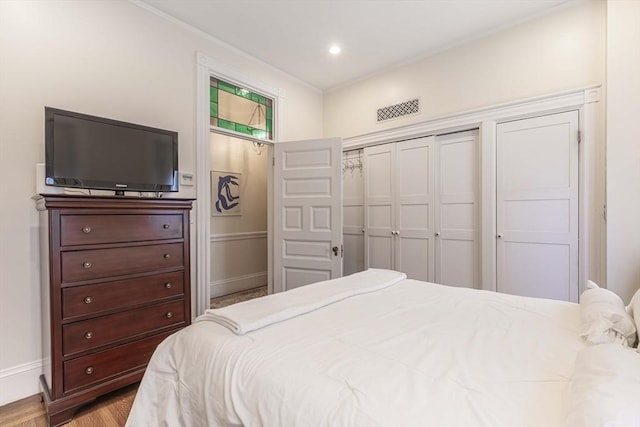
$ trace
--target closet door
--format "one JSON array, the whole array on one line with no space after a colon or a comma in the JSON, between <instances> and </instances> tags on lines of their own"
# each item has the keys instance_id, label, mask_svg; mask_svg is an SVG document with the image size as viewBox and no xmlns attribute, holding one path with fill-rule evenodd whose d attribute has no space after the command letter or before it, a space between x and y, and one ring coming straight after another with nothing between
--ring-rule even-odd
<instances>
[{"instance_id":1,"label":"closet door","mask_svg":"<svg viewBox=\"0 0 640 427\"><path fill-rule=\"evenodd\" d=\"M396 219L395 237L396 241L395 268L400 271L405 272L409 278L433 282L434 278L434 169L434 137L430 136L396 143L395 215Z\"/></svg>"},{"instance_id":2,"label":"closet door","mask_svg":"<svg viewBox=\"0 0 640 427\"><path fill-rule=\"evenodd\" d=\"M497 132L497 291L526 296L541 297L577 302L578 298L578 111L574 111L498 124Z\"/></svg>"},{"instance_id":3,"label":"closet door","mask_svg":"<svg viewBox=\"0 0 640 427\"><path fill-rule=\"evenodd\" d=\"M364 250L365 268L374 268L395 269L394 262L395 250L394 249L395 221L394 196L394 185L396 154L395 144L386 144L364 148L364 188L365 210L364 214L365 230L365 246Z\"/></svg>"},{"instance_id":4,"label":"closet door","mask_svg":"<svg viewBox=\"0 0 640 427\"><path fill-rule=\"evenodd\" d=\"M478 130L436 136L438 160L436 164L436 197L435 282L448 285L475 288L480 288L479 249L478 223L479 201L478 193L479 181L479 168L478 155L479 149Z\"/></svg>"}]
</instances>

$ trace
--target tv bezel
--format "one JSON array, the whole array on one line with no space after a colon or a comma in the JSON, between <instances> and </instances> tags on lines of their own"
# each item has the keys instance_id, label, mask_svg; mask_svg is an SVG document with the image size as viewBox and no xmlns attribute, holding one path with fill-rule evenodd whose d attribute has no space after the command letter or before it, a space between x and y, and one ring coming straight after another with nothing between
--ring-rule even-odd
<instances>
[{"instance_id":1,"label":"tv bezel","mask_svg":"<svg viewBox=\"0 0 640 427\"><path fill-rule=\"evenodd\" d=\"M45 106L45 184L50 186L115 191L117 195L123 195L125 191L136 192L179 192L178 145L178 132L117 120ZM109 182L89 180L84 179L81 183L68 183L78 177L70 177L54 176L53 170L54 162L54 115L62 115L84 120L113 125L132 129L148 131L171 136L172 140L173 180L173 185L132 183L127 181Z\"/></svg>"}]
</instances>

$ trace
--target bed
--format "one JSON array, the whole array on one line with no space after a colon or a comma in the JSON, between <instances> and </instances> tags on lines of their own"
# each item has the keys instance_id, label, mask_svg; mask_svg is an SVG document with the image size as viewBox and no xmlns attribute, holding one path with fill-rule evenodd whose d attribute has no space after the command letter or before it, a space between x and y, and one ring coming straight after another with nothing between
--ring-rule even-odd
<instances>
[{"instance_id":1,"label":"bed","mask_svg":"<svg viewBox=\"0 0 640 427\"><path fill-rule=\"evenodd\" d=\"M372 270L203 313L192 325L166 339L155 351L137 393L127 426L485 426L498 427L603 425L602 420L615 422L610 426L640 426L640 353L617 342L590 345L581 334L581 310L578 304L445 286L408 279L401 272ZM611 387L626 394L621 398L610 399L602 414L584 404L612 396ZM615 370L636 370L621 380ZM598 394L590 392L594 382L600 388Z\"/></svg>"}]
</instances>

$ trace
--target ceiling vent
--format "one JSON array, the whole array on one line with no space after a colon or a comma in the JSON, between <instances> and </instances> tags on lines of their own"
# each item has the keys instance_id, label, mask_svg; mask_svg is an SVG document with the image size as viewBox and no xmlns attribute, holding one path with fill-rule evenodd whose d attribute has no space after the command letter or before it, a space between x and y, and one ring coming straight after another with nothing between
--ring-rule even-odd
<instances>
[{"instance_id":1,"label":"ceiling vent","mask_svg":"<svg viewBox=\"0 0 640 427\"><path fill-rule=\"evenodd\" d=\"M419 98L415 98L401 103L377 109L377 121L378 123L392 119L402 117L419 113Z\"/></svg>"}]
</instances>

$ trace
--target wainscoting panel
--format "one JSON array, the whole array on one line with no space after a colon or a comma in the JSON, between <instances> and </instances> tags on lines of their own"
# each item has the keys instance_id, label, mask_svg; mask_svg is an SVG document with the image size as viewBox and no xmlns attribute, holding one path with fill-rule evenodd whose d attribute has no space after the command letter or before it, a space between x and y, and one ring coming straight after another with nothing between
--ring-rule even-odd
<instances>
[{"instance_id":1,"label":"wainscoting panel","mask_svg":"<svg viewBox=\"0 0 640 427\"><path fill-rule=\"evenodd\" d=\"M211 298L262 286L267 284L267 231L249 232L220 234L211 236L211 271L210 294Z\"/></svg>"}]
</instances>

